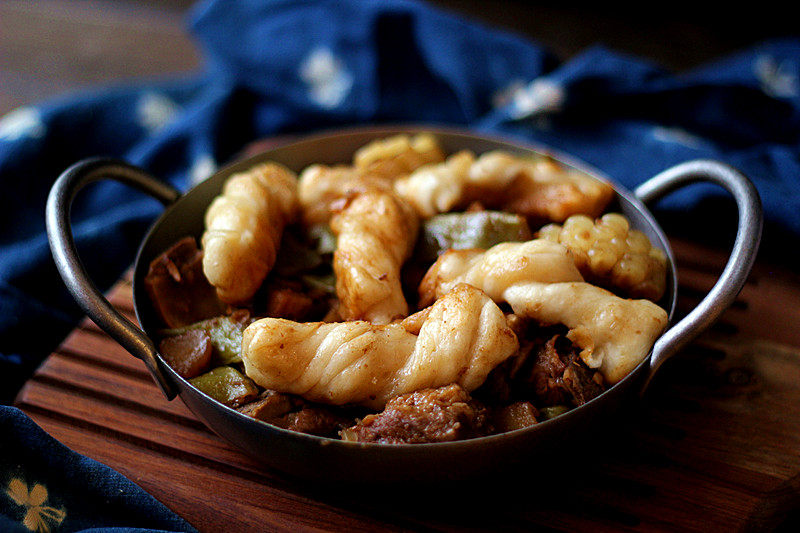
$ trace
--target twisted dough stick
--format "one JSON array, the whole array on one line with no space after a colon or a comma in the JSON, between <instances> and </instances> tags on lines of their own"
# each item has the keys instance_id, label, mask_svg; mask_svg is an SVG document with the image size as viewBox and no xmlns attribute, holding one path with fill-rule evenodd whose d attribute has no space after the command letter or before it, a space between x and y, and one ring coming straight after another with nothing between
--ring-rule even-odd
<instances>
[{"instance_id":1,"label":"twisted dough stick","mask_svg":"<svg viewBox=\"0 0 800 533\"><path fill-rule=\"evenodd\" d=\"M451 251L440 257L429 270L420 286L422 301L426 302L444 293L455 284L466 282L485 291L495 302L508 302L515 314L533 319L542 324L563 324L570 329L567 337L581 349L580 355L589 368L598 368L608 383L616 383L624 377L645 358L655 340L667 325L667 313L659 306L647 300L627 300L583 281L564 245L535 239L526 243L503 243L483 252L472 250L460 252Z\"/></svg>"},{"instance_id":2,"label":"twisted dough stick","mask_svg":"<svg viewBox=\"0 0 800 533\"><path fill-rule=\"evenodd\" d=\"M333 217L331 227L338 237L332 265L336 276L336 291L340 302L339 313L346 320L362 319L378 324L385 324L399 317L407 316L408 310L401 284L400 271L403 263L413 250L418 229L418 220L410 206L390 192L372 191L356 196L343 211Z\"/></svg>"},{"instance_id":3,"label":"twisted dough stick","mask_svg":"<svg viewBox=\"0 0 800 533\"><path fill-rule=\"evenodd\" d=\"M466 283L480 288L496 302L504 302L504 292L510 286L521 283L536 282L550 283L572 281L584 281L566 247L545 239L535 239L530 241L518 243L501 243L485 251L476 249L466 250L450 250L441 255L429 269L419 286L420 306L427 306L446 293L458 283Z\"/></svg>"},{"instance_id":4,"label":"twisted dough stick","mask_svg":"<svg viewBox=\"0 0 800 533\"><path fill-rule=\"evenodd\" d=\"M359 171L381 176L391 180L408 174L425 165L444 161L445 156L434 135L422 133L413 137L406 135L398 135L374 141L358 149L354 155L353 164Z\"/></svg>"},{"instance_id":5,"label":"twisted dough stick","mask_svg":"<svg viewBox=\"0 0 800 533\"><path fill-rule=\"evenodd\" d=\"M381 326L362 321L338 323L297 323L283 319L267 318L256 321L243 332L243 359L247 375L262 387L302 396L308 400L332 404L358 404L380 410L390 398L410 392L457 383L470 392L482 384L491 370L517 351L518 342L503 313L483 292L464 284L455 288L429 308L400 322Z\"/></svg>"},{"instance_id":6,"label":"twisted dough stick","mask_svg":"<svg viewBox=\"0 0 800 533\"><path fill-rule=\"evenodd\" d=\"M569 169L547 158L534 159L518 157L503 151L493 151L485 153L478 158L468 151L462 151L451 156L443 163L436 165L427 165L396 181L394 185L395 191L414 206L421 217L428 218L440 213L467 206L470 202L479 201L486 206L545 220L561 222L571 215L579 213L595 216L599 214L614 194L612 187L581 172Z\"/></svg>"},{"instance_id":7,"label":"twisted dough stick","mask_svg":"<svg viewBox=\"0 0 800 533\"><path fill-rule=\"evenodd\" d=\"M582 349L580 355L588 367L598 369L608 383L614 384L623 379L646 357L655 341L667 325L668 319L667 313L659 306L646 299L634 300L621 298L599 287L583 282L564 282L548 284L539 283L511 286L503 295L516 314L532 318L543 324L561 323L570 329L567 336L573 343Z\"/></svg>"},{"instance_id":8,"label":"twisted dough stick","mask_svg":"<svg viewBox=\"0 0 800 533\"><path fill-rule=\"evenodd\" d=\"M387 180L384 176L377 174L364 173L353 167L340 165L330 166L316 164L308 167L302 171L298 184L298 197L302 210L303 222L308 226L315 224L328 223L335 209L336 204L356 195L371 190L392 191L391 180Z\"/></svg>"},{"instance_id":9,"label":"twisted dough stick","mask_svg":"<svg viewBox=\"0 0 800 533\"><path fill-rule=\"evenodd\" d=\"M470 168L475 162L475 157L473 153L468 151L461 151L452 155L443 163L420 168L409 175L398 179L394 183L394 189L396 193L410 203L421 217L429 218L439 213L447 212L458 206L468 203L467 198L475 195L469 193L468 186ZM498 182L498 188L503 185Z\"/></svg>"},{"instance_id":10,"label":"twisted dough stick","mask_svg":"<svg viewBox=\"0 0 800 533\"><path fill-rule=\"evenodd\" d=\"M221 195L215 198L205 214L205 231L202 237L202 245L204 250L203 271L222 301L233 304L247 302L255 293L276 261L277 250L285 225L294 218L297 210L296 177L290 170L276 163L269 162L252 167L245 172L234 174L227 179Z\"/></svg>"},{"instance_id":11,"label":"twisted dough stick","mask_svg":"<svg viewBox=\"0 0 800 533\"><path fill-rule=\"evenodd\" d=\"M444 155L435 138L428 134L421 134L414 137L400 135L374 141L360 148L354 155L353 166L338 165L334 166L312 165L306 168L300 175L298 192L300 203L303 209L303 219L306 225L328 222L337 202L369 190L391 190L394 180L411 172L424 165L444 161Z\"/></svg>"},{"instance_id":12,"label":"twisted dough stick","mask_svg":"<svg viewBox=\"0 0 800 533\"><path fill-rule=\"evenodd\" d=\"M354 156L354 165L330 167L314 165L304 170L299 182L299 199L303 209L304 222L308 225L330 221L331 228L338 236L333 265L337 280L337 293L340 303L339 312L345 320L364 319L374 323L385 323L409 313L402 290L400 279L400 268L413 249L418 229L418 220L412 208L391 192L393 180L425 164L444 160L444 156L434 137L430 135L422 134L412 137L401 135L375 141L359 149Z\"/></svg>"}]
</instances>

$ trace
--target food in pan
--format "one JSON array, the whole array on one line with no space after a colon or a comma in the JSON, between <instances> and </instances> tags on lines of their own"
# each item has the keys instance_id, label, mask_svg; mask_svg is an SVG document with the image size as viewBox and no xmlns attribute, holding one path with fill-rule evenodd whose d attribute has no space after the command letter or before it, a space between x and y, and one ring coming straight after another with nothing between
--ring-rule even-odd
<instances>
[{"instance_id":1,"label":"food in pan","mask_svg":"<svg viewBox=\"0 0 800 533\"><path fill-rule=\"evenodd\" d=\"M375 141L356 151L351 162L333 166L311 165L296 175L278 163L265 163L231 176L206 213L206 231L199 243L187 236L154 261L145 282L154 307L164 323L159 351L173 369L207 395L245 414L286 429L352 441L387 443L425 443L468 439L527 427L560 415L595 398L623 378L643 360L667 323L667 314L658 304L666 283L666 256L620 214L607 212L614 190L607 184L543 156L523 156L501 151L476 154L464 150L447 156L432 135L400 136Z\"/></svg>"},{"instance_id":2,"label":"food in pan","mask_svg":"<svg viewBox=\"0 0 800 533\"><path fill-rule=\"evenodd\" d=\"M581 349L580 355L588 367L598 369L607 383L614 384L626 376L640 361L666 326L667 316L661 307L647 299L633 300L621 298L606 290L583 281L570 252L565 247L547 240L534 240L524 243L501 243L487 250L450 250L437 259L420 285L421 302L435 301L457 284L466 283L483 290L495 301L508 303L516 316L532 319L542 324L562 324L570 330L565 336Z\"/></svg>"},{"instance_id":3,"label":"food in pan","mask_svg":"<svg viewBox=\"0 0 800 533\"><path fill-rule=\"evenodd\" d=\"M206 212L205 221L206 230L202 237L203 249L203 271L207 279L216 288L219 299L228 304L244 303L251 299L274 264L285 224L296 216L296 177L291 171L276 163L265 163L254 167L246 172L231 176L224 185L223 193L214 200Z\"/></svg>"},{"instance_id":4,"label":"food in pan","mask_svg":"<svg viewBox=\"0 0 800 533\"><path fill-rule=\"evenodd\" d=\"M372 142L356 151L352 165L340 165L330 166L315 164L308 167L302 171L298 186L299 201L302 208L301 216L305 224L327 223L335 210L347 199L364 192L380 190L391 191L397 178L405 175L425 165L442 162L445 155L431 135L422 134L414 137L398 136Z\"/></svg>"},{"instance_id":5,"label":"food in pan","mask_svg":"<svg viewBox=\"0 0 800 533\"><path fill-rule=\"evenodd\" d=\"M336 279L336 293L339 300L339 314L345 320L365 320L379 324L385 324L408 315L408 306L405 299L401 282L401 268L414 249L419 223L416 215L404 201L388 191L365 191L350 200L331 220L330 226L337 239L337 245L333 257L333 268Z\"/></svg>"},{"instance_id":6,"label":"food in pan","mask_svg":"<svg viewBox=\"0 0 800 533\"><path fill-rule=\"evenodd\" d=\"M246 374L263 387L299 395L308 400L335 405L362 405L379 410L391 399L401 395L457 383L469 392L479 387L494 368L517 351L518 341L500 308L480 290L466 284L460 284L423 311L404 320L384 325L375 324L361 320L342 322L314 322L300 323L278 318L263 318L250 325L244 332L242 352Z\"/></svg>"},{"instance_id":7,"label":"food in pan","mask_svg":"<svg viewBox=\"0 0 800 533\"><path fill-rule=\"evenodd\" d=\"M573 214L599 215L611 199L614 190L611 186L575 170L567 169L549 158L524 158L500 151L492 151L477 157L470 151L462 151L450 156L444 163L422 166L409 175L397 179L394 184L395 192L414 206L423 217L464 208L474 201L480 201L485 207L522 214L536 221L561 222Z\"/></svg>"},{"instance_id":8,"label":"food in pan","mask_svg":"<svg viewBox=\"0 0 800 533\"><path fill-rule=\"evenodd\" d=\"M578 267L584 277L592 283L615 289L632 298L644 298L657 301L662 297L665 289L666 269L666 259L663 251L653 247L646 236L640 231L631 229L627 220L621 214L609 213L594 221L584 215L574 215L567 219L562 226L555 224L550 224L539 230L539 235L544 238L564 244L571 252Z\"/></svg>"}]
</instances>

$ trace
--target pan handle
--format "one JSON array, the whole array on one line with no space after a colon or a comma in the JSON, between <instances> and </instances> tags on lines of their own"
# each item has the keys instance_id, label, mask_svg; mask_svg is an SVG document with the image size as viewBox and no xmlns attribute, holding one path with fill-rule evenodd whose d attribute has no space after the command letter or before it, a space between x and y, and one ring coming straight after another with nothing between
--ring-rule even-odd
<instances>
[{"instance_id":1,"label":"pan handle","mask_svg":"<svg viewBox=\"0 0 800 533\"><path fill-rule=\"evenodd\" d=\"M119 160L102 158L91 158L77 163L62 173L51 188L46 207L46 221L48 238L56 266L70 292L87 315L130 353L144 362L157 384L168 399L175 398L176 392L159 367L156 347L143 331L114 309L90 279L77 253L73 238L70 215L73 201L77 193L88 184L102 179L109 178L131 186L154 197L167 207L179 198L180 192L169 185L156 179L138 168Z\"/></svg>"},{"instance_id":2,"label":"pan handle","mask_svg":"<svg viewBox=\"0 0 800 533\"><path fill-rule=\"evenodd\" d=\"M727 263L715 285L697 306L679 322L666 331L654 345L649 372L642 389L644 391L662 364L717 320L724 311L732 304L742 288L754 263L759 245L763 220L762 207L759 195L755 187L747 177L731 166L712 160L695 160L677 165L658 174L635 189L634 193L643 203L648 204L683 186L698 182L710 182L720 185L734 197L738 210L738 228L733 248Z\"/></svg>"}]
</instances>

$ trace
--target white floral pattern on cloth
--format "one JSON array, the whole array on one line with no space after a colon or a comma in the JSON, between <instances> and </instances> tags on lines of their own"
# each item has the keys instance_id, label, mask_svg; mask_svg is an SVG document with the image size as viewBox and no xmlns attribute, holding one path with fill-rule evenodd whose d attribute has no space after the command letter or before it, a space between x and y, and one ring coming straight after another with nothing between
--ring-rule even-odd
<instances>
[{"instance_id":1,"label":"white floral pattern on cloth","mask_svg":"<svg viewBox=\"0 0 800 533\"><path fill-rule=\"evenodd\" d=\"M204 153L195 159L189 171L189 179L192 186L196 185L210 177L217 170L217 164L214 158L209 153Z\"/></svg>"},{"instance_id":2,"label":"white floral pattern on cloth","mask_svg":"<svg viewBox=\"0 0 800 533\"><path fill-rule=\"evenodd\" d=\"M756 78L760 81L762 90L767 94L775 98L794 98L800 96L800 84L797 73L797 65L792 62L786 61L778 62L773 56L767 55L760 55L756 59L753 65L753 71Z\"/></svg>"},{"instance_id":3,"label":"white floral pattern on cloth","mask_svg":"<svg viewBox=\"0 0 800 533\"><path fill-rule=\"evenodd\" d=\"M300 66L299 76L308 86L309 98L319 106L326 109L332 109L339 106L350 92L354 82L354 77L345 67L342 61L335 56L328 47L320 47L311 51Z\"/></svg>"},{"instance_id":4,"label":"white floral pattern on cloth","mask_svg":"<svg viewBox=\"0 0 800 533\"><path fill-rule=\"evenodd\" d=\"M136 110L136 117L139 124L151 134L156 132L165 126L176 116L181 107L171 99L161 93L153 92L146 92L142 94L137 103Z\"/></svg>"},{"instance_id":5,"label":"white floral pattern on cloth","mask_svg":"<svg viewBox=\"0 0 800 533\"><path fill-rule=\"evenodd\" d=\"M566 94L562 85L551 80L546 77L541 77L535 79L526 86L518 87L513 93L511 100L512 106L510 112L513 119L521 119L560 112L566 98Z\"/></svg>"},{"instance_id":6,"label":"white floral pattern on cloth","mask_svg":"<svg viewBox=\"0 0 800 533\"><path fill-rule=\"evenodd\" d=\"M0 118L0 141L15 141L24 138L40 138L44 136L46 132L46 127L42 120L40 111L33 107L23 106L12 111Z\"/></svg>"},{"instance_id":7,"label":"white floral pattern on cloth","mask_svg":"<svg viewBox=\"0 0 800 533\"><path fill-rule=\"evenodd\" d=\"M695 149L701 149L704 143L703 139L693 134L682 128L657 126L653 128L652 135L655 140L682 145L688 148Z\"/></svg>"},{"instance_id":8,"label":"white floral pattern on cloth","mask_svg":"<svg viewBox=\"0 0 800 533\"><path fill-rule=\"evenodd\" d=\"M526 84L524 80L520 79L515 79L508 84L494 92L492 96L492 107L496 109L504 107L512 102L517 94L525 89Z\"/></svg>"},{"instance_id":9,"label":"white floral pattern on cloth","mask_svg":"<svg viewBox=\"0 0 800 533\"><path fill-rule=\"evenodd\" d=\"M26 511L22 523L27 529L41 533L50 533L52 526L59 526L66 517L66 511L45 505L48 498L48 492L45 486L37 483L30 490L25 482L18 478L12 478L5 493L18 505L25 507Z\"/></svg>"}]
</instances>

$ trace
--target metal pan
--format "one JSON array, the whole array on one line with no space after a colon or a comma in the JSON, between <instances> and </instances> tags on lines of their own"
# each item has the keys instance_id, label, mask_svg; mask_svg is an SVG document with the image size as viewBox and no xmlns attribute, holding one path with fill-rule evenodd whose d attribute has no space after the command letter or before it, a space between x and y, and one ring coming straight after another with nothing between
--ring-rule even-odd
<instances>
[{"instance_id":1,"label":"metal pan","mask_svg":"<svg viewBox=\"0 0 800 533\"><path fill-rule=\"evenodd\" d=\"M667 289L661 304L672 318L676 303L677 277L674 257L664 234L646 206L683 185L701 181L719 184L735 198L739 213L738 230L731 255L716 285L693 311L659 337L648 357L628 376L595 399L563 415L531 427L502 434L458 442L409 445L360 444L307 435L281 429L246 416L202 394L171 369L159 355L154 339L160 325L142 283L151 261L181 237L202 235L204 211L229 175L266 160L275 160L298 172L311 163L337 163L349 161L354 151L371 140L401 133L434 132L447 153L466 148L478 153L498 149L519 153L545 152L564 163L608 182L613 182L588 166L555 151L454 130L397 127L348 130L313 136L230 165L183 195L139 169L117 160L91 159L77 163L65 171L54 184L47 203L47 229L53 256L65 283L86 314L133 355L142 360L167 398L179 397L212 430L272 468L299 477L332 480L379 481L465 478L497 471L555 445L574 440L594 422L610 419L627 405L635 404L660 366L718 318L739 293L754 262L761 234L762 214L758 192L745 176L725 164L707 160L691 161L662 172L631 192L615 185L619 210L631 220L632 226L644 232L668 256ZM74 197L85 185L105 178L126 183L160 200L167 208L145 237L136 259L132 298L141 329L116 312L88 277L78 257L71 234L70 209Z\"/></svg>"}]
</instances>

